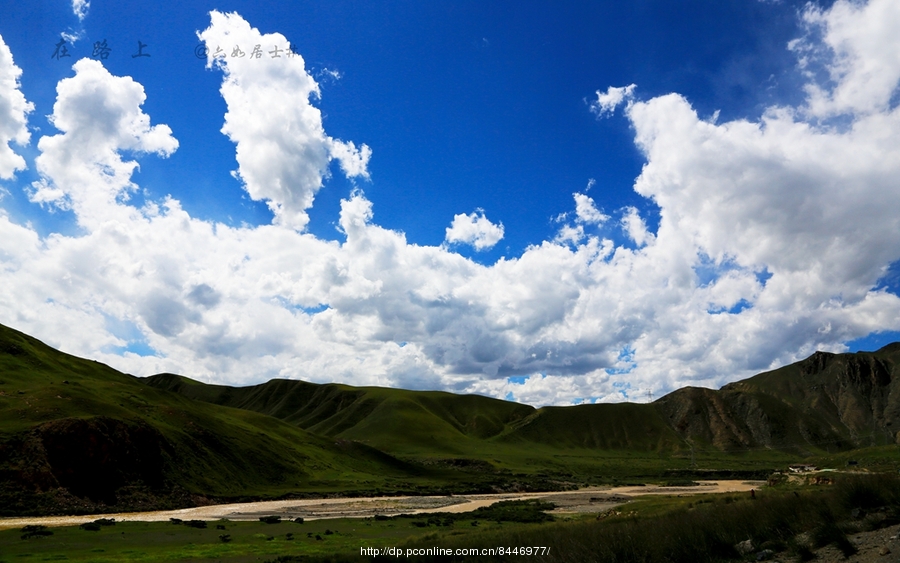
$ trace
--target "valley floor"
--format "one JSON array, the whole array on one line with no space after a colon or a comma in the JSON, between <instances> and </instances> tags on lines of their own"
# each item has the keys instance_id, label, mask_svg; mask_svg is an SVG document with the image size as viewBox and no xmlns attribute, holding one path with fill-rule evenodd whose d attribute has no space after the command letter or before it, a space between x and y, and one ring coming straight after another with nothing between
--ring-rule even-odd
<instances>
[{"instance_id":1,"label":"valley floor","mask_svg":"<svg viewBox=\"0 0 900 563\"><path fill-rule=\"evenodd\" d=\"M50 527L75 526L101 518L113 518L117 521L167 521L173 518L185 520L212 520L255 521L262 516L277 515L286 520L300 517L306 520L373 517L377 514L387 515L428 513L436 511L458 513L467 512L505 500L540 499L555 503L555 513L570 513L601 512L640 496L653 495L689 495L734 492L747 492L765 485L760 481L720 480L713 482L702 482L699 486L681 487L651 485L615 487L594 487L565 492L486 494L435 496L364 497L327 499L301 499L214 505L176 510L71 516L0 518L0 529L20 528L26 525L42 525Z\"/></svg>"}]
</instances>

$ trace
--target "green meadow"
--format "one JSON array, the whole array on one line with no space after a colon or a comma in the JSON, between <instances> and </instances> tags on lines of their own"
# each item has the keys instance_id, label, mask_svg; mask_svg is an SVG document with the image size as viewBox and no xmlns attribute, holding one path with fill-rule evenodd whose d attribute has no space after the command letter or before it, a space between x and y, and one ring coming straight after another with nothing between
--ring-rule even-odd
<instances>
[{"instance_id":1,"label":"green meadow","mask_svg":"<svg viewBox=\"0 0 900 563\"><path fill-rule=\"evenodd\" d=\"M196 528L185 522L126 522L97 526L91 531L78 526L46 528L28 537L27 528L0 530L0 563L28 561L70 561L98 563L129 561L148 563L175 561L217 561L233 563L265 561L288 556L327 557L340 556L351 557L360 555L360 547L398 547L424 541L444 542L447 538L462 537L484 531L500 531L511 528L523 531L540 528L540 522L553 520L542 511L553 507L544 502L508 502L464 514L439 514L370 518L350 518L308 521L301 523L287 520L276 523L216 521L205 523L205 528Z\"/></svg>"},{"instance_id":2,"label":"green meadow","mask_svg":"<svg viewBox=\"0 0 900 563\"><path fill-rule=\"evenodd\" d=\"M359 554L359 546L400 544L414 540L417 530L407 520L401 523L356 519L340 519L297 524L290 522L267 524L256 522L209 522L206 530L160 522L123 522L103 527L98 531L86 531L76 526L53 528L50 536L21 539L23 533L20 529L0 531L0 561L7 563L29 561L66 561L92 563L131 561L145 563L156 563L180 561L219 561L233 563L254 562L287 555L308 555Z\"/></svg>"}]
</instances>

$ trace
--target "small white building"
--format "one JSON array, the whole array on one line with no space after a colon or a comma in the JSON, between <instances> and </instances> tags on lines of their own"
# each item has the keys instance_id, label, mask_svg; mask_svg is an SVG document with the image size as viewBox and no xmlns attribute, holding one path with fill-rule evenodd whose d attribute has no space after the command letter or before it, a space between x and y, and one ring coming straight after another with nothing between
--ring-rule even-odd
<instances>
[{"instance_id":1,"label":"small white building","mask_svg":"<svg viewBox=\"0 0 900 563\"><path fill-rule=\"evenodd\" d=\"M793 473L813 472L817 470L816 466L808 464L796 464L794 465L790 465L788 469Z\"/></svg>"}]
</instances>

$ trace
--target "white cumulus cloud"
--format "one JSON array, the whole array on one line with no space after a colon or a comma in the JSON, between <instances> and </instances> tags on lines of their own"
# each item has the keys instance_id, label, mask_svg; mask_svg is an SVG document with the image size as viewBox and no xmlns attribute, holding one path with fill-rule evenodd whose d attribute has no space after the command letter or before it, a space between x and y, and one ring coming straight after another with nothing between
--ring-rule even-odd
<instances>
[{"instance_id":1,"label":"white cumulus cloud","mask_svg":"<svg viewBox=\"0 0 900 563\"><path fill-rule=\"evenodd\" d=\"M622 220L622 225L630 239L634 241L638 246L642 246L651 243L655 238L653 234L649 232L645 222L635 207L631 206L626 208Z\"/></svg>"},{"instance_id":2,"label":"white cumulus cloud","mask_svg":"<svg viewBox=\"0 0 900 563\"><path fill-rule=\"evenodd\" d=\"M485 250L492 247L503 238L504 230L502 223L496 225L486 218L483 211L479 209L470 214L458 214L454 216L451 226L446 229L445 241L449 243L464 243L472 246L477 250Z\"/></svg>"},{"instance_id":3,"label":"white cumulus cloud","mask_svg":"<svg viewBox=\"0 0 900 563\"><path fill-rule=\"evenodd\" d=\"M633 92L636 87L635 83L624 87L608 87L607 92L596 91L596 100L590 106L591 111L595 113L599 118L610 114L620 105L625 101L631 101L633 97Z\"/></svg>"},{"instance_id":4,"label":"white cumulus cloud","mask_svg":"<svg viewBox=\"0 0 900 563\"><path fill-rule=\"evenodd\" d=\"M12 179L15 172L26 168L25 160L10 147L11 141L21 146L29 142L30 134L27 128L27 116L33 109L33 104L27 101L20 89L19 78L22 72L15 64L10 49L0 36L0 179Z\"/></svg>"},{"instance_id":5,"label":"white cumulus cloud","mask_svg":"<svg viewBox=\"0 0 900 563\"><path fill-rule=\"evenodd\" d=\"M178 143L167 125L150 126L150 118L140 108L146 97L142 86L129 77L117 77L110 74L99 61L80 59L73 67L76 76L60 81L57 88L57 98L50 120L61 133L42 137L37 144L42 154L36 158L36 167L42 178L32 186L30 198L33 202L46 203L67 209L74 208L80 223L85 226L93 226L121 213L124 209L116 203L119 198L126 198L136 187L130 180L138 162L122 160L120 152L124 150L157 154L167 156L177 149Z\"/></svg>"},{"instance_id":6,"label":"white cumulus cloud","mask_svg":"<svg viewBox=\"0 0 900 563\"><path fill-rule=\"evenodd\" d=\"M803 11L802 18L808 29L806 37L791 42L790 46L801 55L801 66L807 70L810 81L806 88L809 97L807 110L815 117L828 117L845 113L864 114L888 110L900 79L900 16L894 0L872 0L865 2L839 0L826 10L811 3ZM815 79L817 70L825 70L830 82L824 85Z\"/></svg>"},{"instance_id":7,"label":"white cumulus cloud","mask_svg":"<svg viewBox=\"0 0 900 563\"><path fill-rule=\"evenodd\" d=\"M369 147L331 138L324 131L321 113L309 100L320 96L319 85L306 69L303 56L289 51L288 40L280 33L263 34L237 14L212 11L210 27L197 35L208 49L207 68L218 68L225 74L221 91L228 108L222 130L236 145L239 178L252 199L266 202L280 224L303 231L308 221L306 210L312 206L316 194L329 174L328 163L336 158L346 176L368 178L367 165L372 152Z\"/></svg>"},{"instance_id":8,"label":"white cumulus cloud","mask_svg":"<svg viewBox=\"0 0 900 563\"><path fill-rule=\"evenodd\" d=\"M610 218L609 216L602 213L597 207L593 199L586 195L581 193L573 193L576 205L575 212L578 221L587 224L601 224Z\"/></svg>"}]
</instances>

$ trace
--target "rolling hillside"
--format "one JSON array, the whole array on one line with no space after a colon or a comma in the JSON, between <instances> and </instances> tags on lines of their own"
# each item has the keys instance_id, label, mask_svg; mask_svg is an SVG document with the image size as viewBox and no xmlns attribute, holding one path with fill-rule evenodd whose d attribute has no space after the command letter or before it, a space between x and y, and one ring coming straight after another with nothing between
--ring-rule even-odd
<instances>
[{"instance_id":1,"label":"rolling hillside","mask_svg":"<svg viewBox=\"0 0 900 563\"><path fill-rule=\"evenodd\" d=\"M180 395L145 385L141 380L98 363L63 354L23 334L0 325L0 513L95 510L117 506L133 508L188 505L204 501L203 497L279 496L289 492L370 489L403 482L419 474L419 470L360 443L321 437L278 419L248 410L230 408L192 400Z\"/></svg>"},{"instance_id":2,"label":"rolling hillside","mask_svg":"<svg viewBox=\"0 0 900 563\"><path fill-rule=\"evenodd\" d=\"M525 419L535 411L534 407L475 395L462 396L443 392L428 392L372 387L354 387L336 384L315 384L299 381L275 379L260 385L244 387L232 387L202 384L185 377L172 374L159 374L146 379L149 386L179 393L189 398L270 415L318 434L363 442L376 448L393 451L399 454L415 454L462 455L486 440L508 431L512 425Z\"/></svg>"},{"instance_id":3,"label":"rolling hillside","mask_svg":"<svg viewBox=\"0 0 900 563\"><path fill-rule=\"evenodd\" d=\"M892 344L878 351L849 354L816 353L806 360L714 390L690 387L677 390L649 404L624 403L534 408L477 396L459 396L446 393L410 391L281 380L243 388L206 385L170 373L148 377L148 385L180 393L191 398L268 414L315 433L362 442L395 455L465 456L500 461L512 450L532 448L674 453L697 449L731 453L778 451L803 456L892 443L900 426L900 344Z\"/></svg>"}]
</instances>

